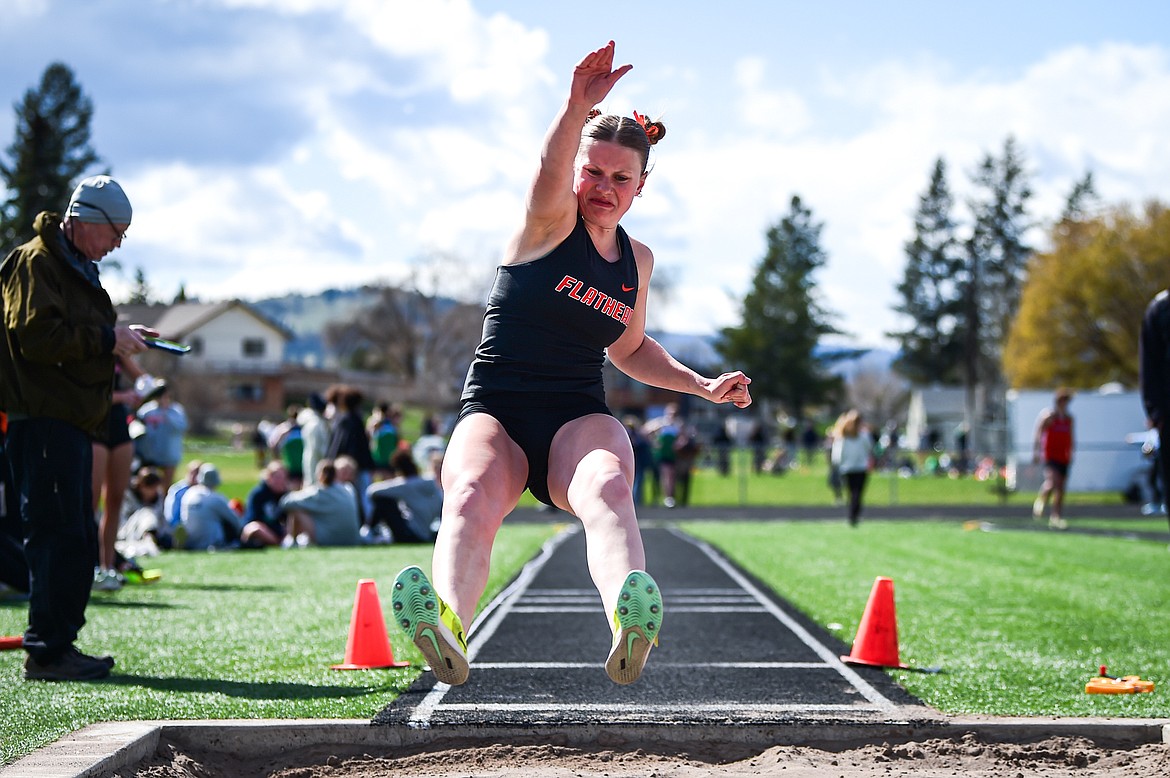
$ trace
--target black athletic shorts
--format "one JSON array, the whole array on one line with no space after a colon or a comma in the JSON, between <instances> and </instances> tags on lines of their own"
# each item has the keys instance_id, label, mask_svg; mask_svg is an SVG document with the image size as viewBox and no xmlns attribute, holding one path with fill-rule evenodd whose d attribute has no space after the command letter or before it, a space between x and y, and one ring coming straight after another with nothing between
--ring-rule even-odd
<instances>
[{"instance_id":1,"label":"black athletic shorts","mask_svg":"<svg viewBox=\"0 0 1170 778\"><path fill-rule=\"evenodd\" d=\"M132 439L129 432L128 417L130 413L128 407L121 403L112 403L107 420L107 431L106 440L97 442L112 450L123 444L131 442Z\"/></svg>"},{"instance_id":2,"label":"black athletic shorts","mask_svg":"<svg viewBox=\"0 0 1170 778\"><path fill-rule=\"evenodd\" d=\"M1048 460L1045 463L1045 467L1050 469L1062 477L1067 478L1071 463Z\"/></svg>"},{"instance_id":3,"label":"black athletic shorts","mask_svg":"<svg viewBox=\"0 0 1170 778\"><path fill-rule=\"evenodd\" d=\"M528 464L527 488L542 504L553 505L548 487L548 465L552 439L564 424L590 414L612 415L605 403L587 395L571 393L509 393L484 396L464 401L455 425L471 414L484 413L498 420L508 435L524 451Z\"/></svg>"}]
</instances>

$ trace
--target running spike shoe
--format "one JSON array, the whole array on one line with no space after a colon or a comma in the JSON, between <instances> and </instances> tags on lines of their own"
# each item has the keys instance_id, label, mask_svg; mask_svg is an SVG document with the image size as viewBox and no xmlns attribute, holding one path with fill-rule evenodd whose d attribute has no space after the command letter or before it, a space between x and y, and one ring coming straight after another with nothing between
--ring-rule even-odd
<instances>
[{"instance_id":1,"label":"running spike shoe","mask_svg":"<svg viewBox=\"0 0 1170 778\"><path fill-rule=\"evenodd\" d=\"M395 620L423 654L436 678L441 682L453 685L464 684L469 674L466 639L459 616L438 597L424 572L418 566L411 566L402 570L396 578L392 594L392 604Z\"/></svg>"},{"instance_id":2,"label":"running spike shoe","mask_svg":"<svg viewBox=\"0 0 1170 778\"><path fill-rule=\"evenodd\" d=\"M640 676L651 648L657 646L663 613L663 603L661 593L654 579L646 571L634 570L629 573L622 587L613 616L614 637L610 653L605 665L607 674L617 684L629 684L635 682Z\"/></svg>"}]
</instances>

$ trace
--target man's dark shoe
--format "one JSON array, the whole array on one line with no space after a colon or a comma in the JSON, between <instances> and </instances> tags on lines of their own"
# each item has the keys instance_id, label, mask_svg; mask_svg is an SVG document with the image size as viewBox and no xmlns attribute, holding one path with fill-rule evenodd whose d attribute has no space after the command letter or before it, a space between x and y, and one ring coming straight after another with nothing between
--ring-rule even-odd
<instances>
[{"instance_id":1,"label":"man's dark shoe","mask_svg":"<svg viewBox=\"0 0 1170 778\"><path fill-rule=\"evenodd\" d=\"M83 655L72 647L56 660L45 664L38 663L31 655L27 656L24 666L24 677L28 680L61 681L78 681L97 680L107 677L110 671L110 665L104 661Z\"/></svg>"},{"instance_id":2,"label":"man's dark shoe","mask_svg":"<svg viewBox=\"0 0 1170 778\"><path fill-rule=\"evenodd\" d=\"M111 655L106 655L99 657L95 657L81 652L74 647L69 647L68 652L75 653L82 658L88 660L104 664L107 668L112 670L116 664L114 659Z\"/></svg>"}]
</instances>

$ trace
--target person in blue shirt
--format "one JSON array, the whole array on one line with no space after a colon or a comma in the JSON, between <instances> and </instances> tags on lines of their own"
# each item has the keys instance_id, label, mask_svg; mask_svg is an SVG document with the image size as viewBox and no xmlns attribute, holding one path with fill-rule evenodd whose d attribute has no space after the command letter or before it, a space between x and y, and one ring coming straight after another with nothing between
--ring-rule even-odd
<instances>
[{"instance_id":1,"label":"person in blue shirt","mask_svg":"<svg viewBox=\"0 0 1170 778\"><path fill-rule=\"evenodd\" d=\"M241 534L241 544L248 547L279 546L286 535L286 512L279 502L290 490L289 476L285 465L279 461L272 461L267 464L261 474L260 481L250 491L245 502L243 521L244 525Z\"/></svg>"}]
</instances>

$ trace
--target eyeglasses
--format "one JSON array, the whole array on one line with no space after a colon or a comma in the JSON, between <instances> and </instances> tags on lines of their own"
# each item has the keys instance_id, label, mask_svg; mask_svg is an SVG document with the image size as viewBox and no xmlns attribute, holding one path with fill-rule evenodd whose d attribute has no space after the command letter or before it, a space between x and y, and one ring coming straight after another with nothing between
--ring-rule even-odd
<instances>
[{"instance_id":1,"label":"eyeglasses","mask_svg":"<svg viewBox=\"0 0 1170 778\"><path fill-rule=\"evenodd\" d=\"M125 240L127 236L128 230L119 231L107 213L100 207L84 201L76 200L75 204L84 206L95 209L101 213L116 236L118 241L121 242Z\"/></svg>"}]
</instances>

